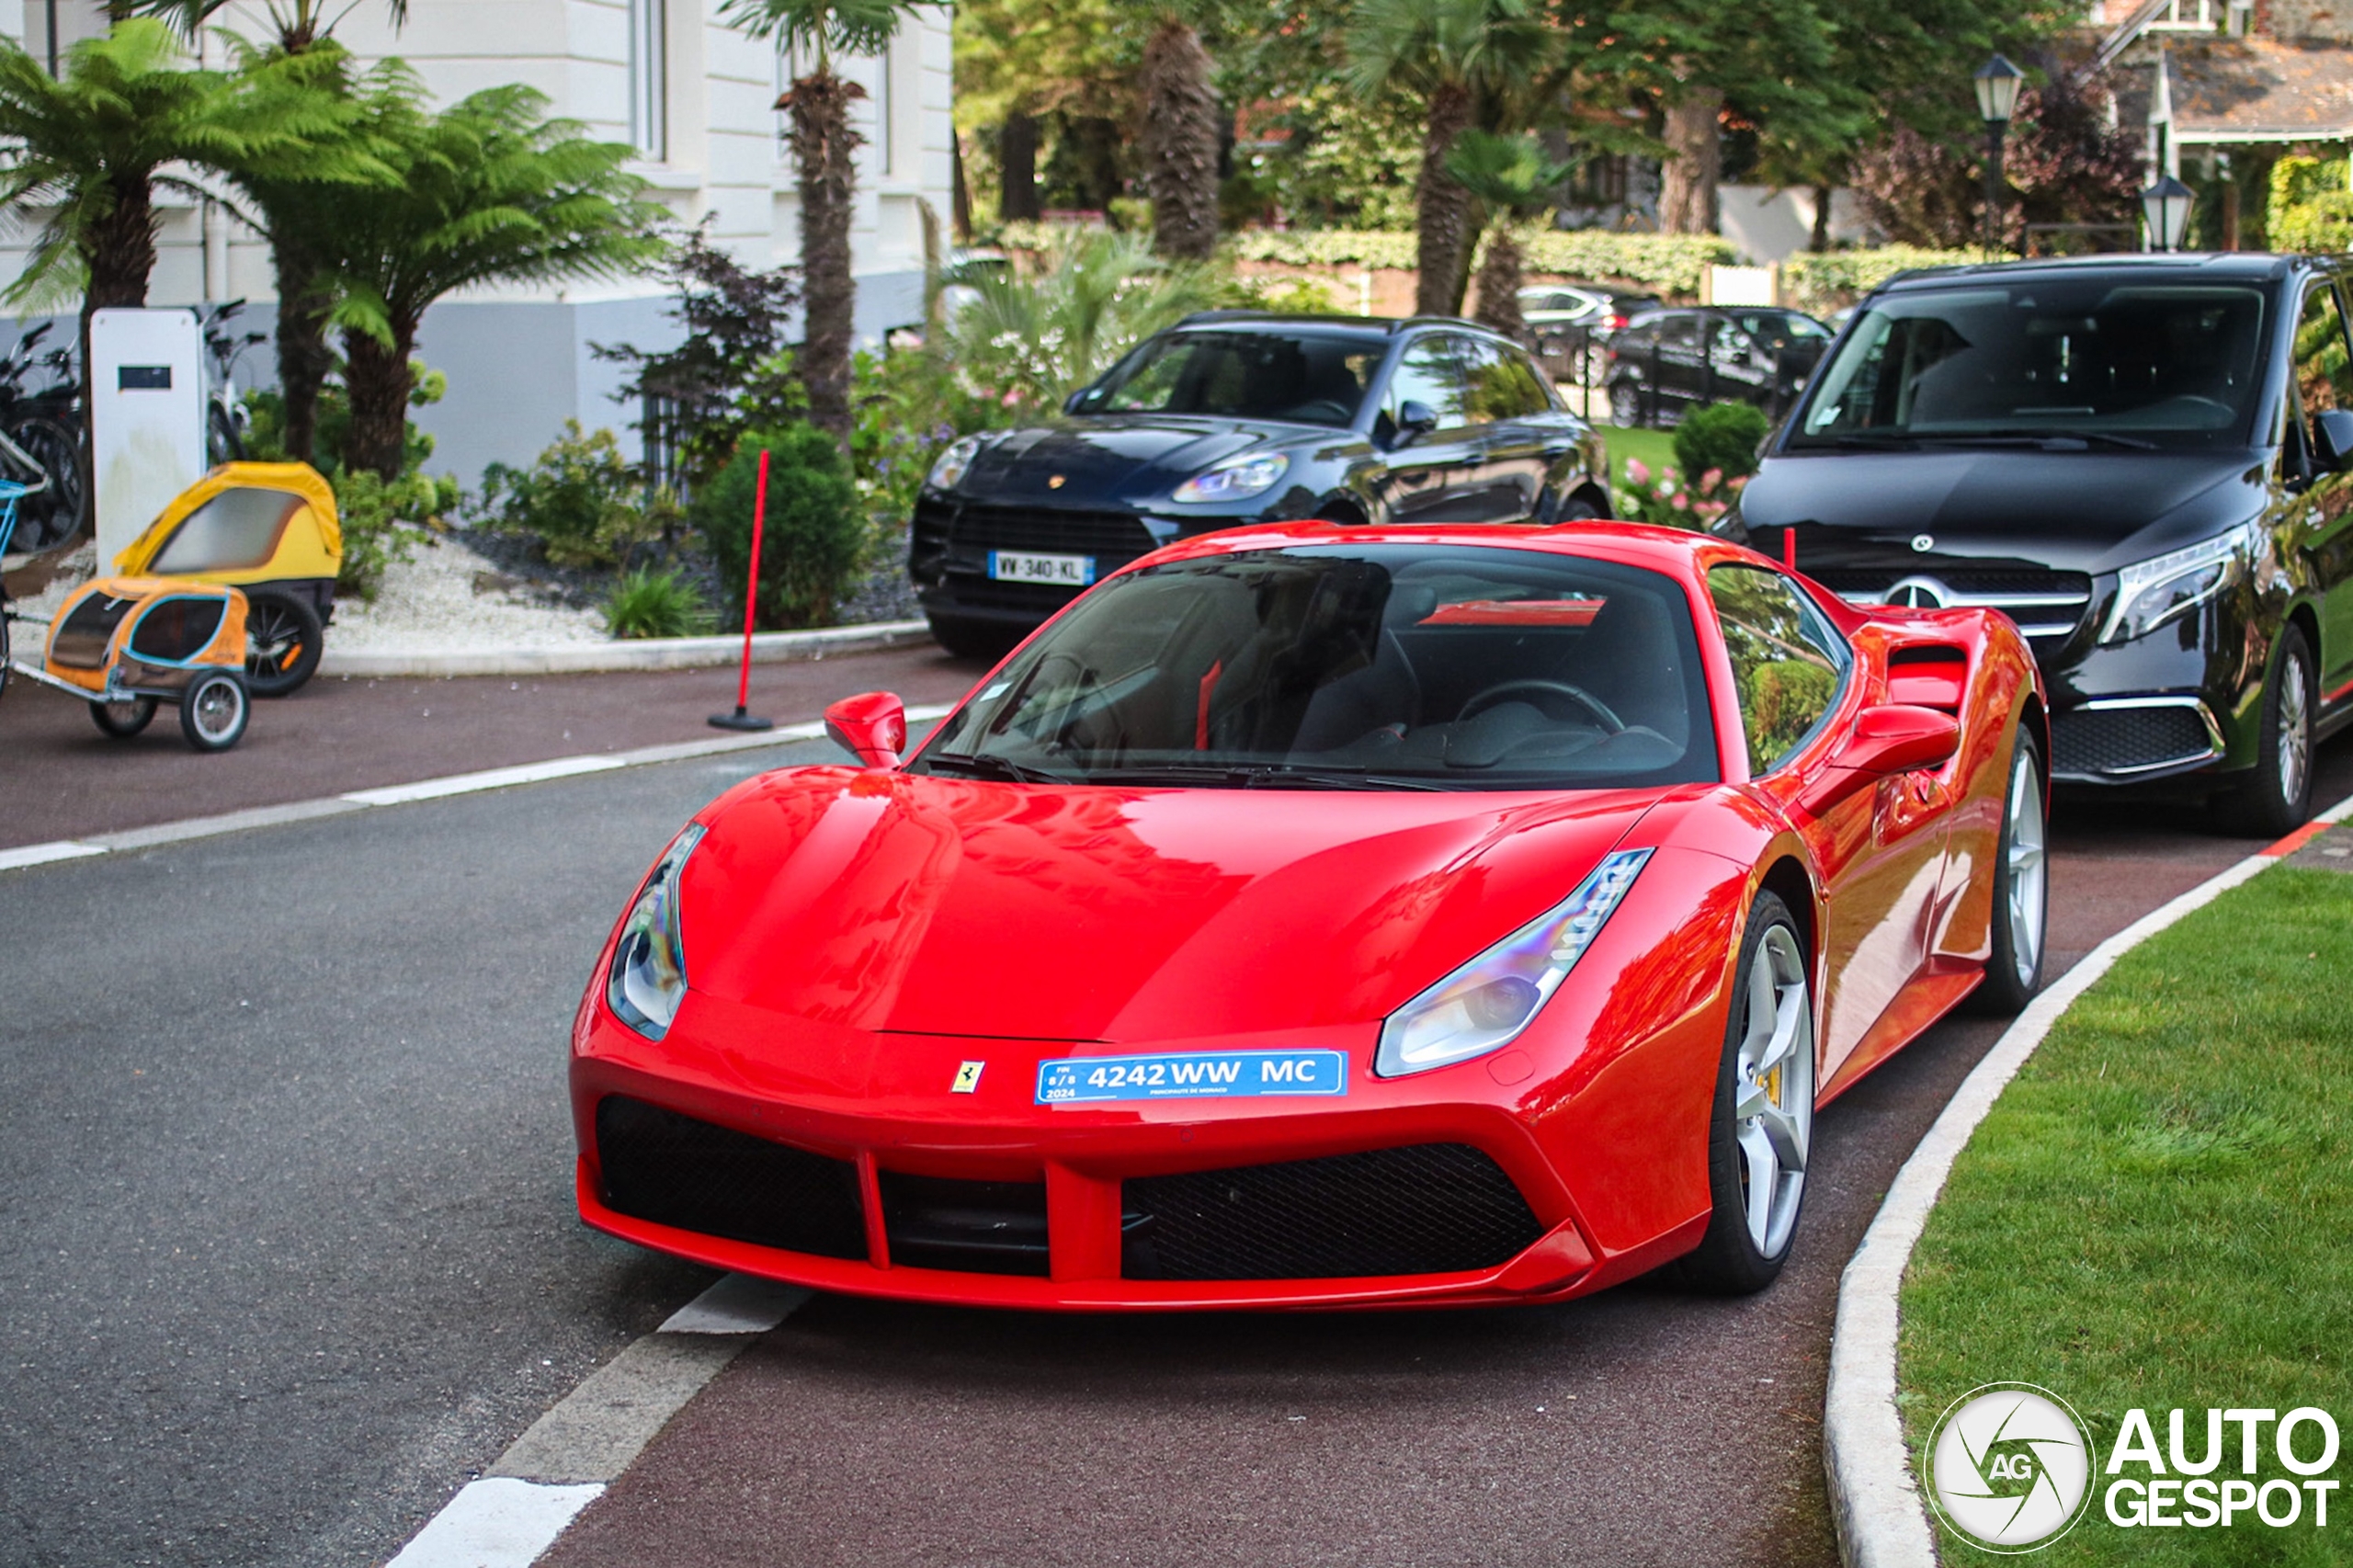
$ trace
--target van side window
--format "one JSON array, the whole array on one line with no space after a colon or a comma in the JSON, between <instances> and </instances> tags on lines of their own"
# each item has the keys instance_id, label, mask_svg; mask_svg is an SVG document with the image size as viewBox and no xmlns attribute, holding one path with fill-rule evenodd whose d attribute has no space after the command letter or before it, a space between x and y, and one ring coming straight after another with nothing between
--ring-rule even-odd
<instances>
[{"instance_id":1,"label":"van side window","mask_svg":"<svg viewBox=\"0 0 2353 1568\"><path fill-rule=\"evenodd\" d=\"M2346 327L2333 284L2320 279L2307 288L2295 339L2296 380L2301 406L2305 451L2312 451L2313 420L2328 410L2353 410L2353 352L2349 352Z\"/></svg>"}]
</instances>

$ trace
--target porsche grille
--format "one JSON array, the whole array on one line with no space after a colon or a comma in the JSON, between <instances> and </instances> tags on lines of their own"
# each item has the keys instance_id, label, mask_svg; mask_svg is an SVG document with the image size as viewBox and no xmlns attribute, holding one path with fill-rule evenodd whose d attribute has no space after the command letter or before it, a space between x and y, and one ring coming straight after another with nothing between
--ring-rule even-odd
<instances>
[{"instance_id":1,"label":"porsche grille","mask_svg":"<svg viewBox=\"0 0 2353 1568\"><path fill-rule=\"evenodd\" d=\"M867 1250L856 1165L701 1121L642 1101L617 1096L599 1100L597 1112L597 1152L604 1204L620 1214L697 1233L824 1256L864 1259Z\"/></svg>"},{"instance_id":2,"label":"porsche grille","mask_svg":"<svg viewBox=\"0 0 2353 1568\"><path fill-rule=\"evenodd\" d=\"M1428 1144L1310 1160L1127 1180L1123 1185L1123 1277L1131 1279L1205 1280L1347 1278L1472 1271L1496 1267L1539 1239L1543 1230L1509 1178L1487 1154L1464 1144Z\"/></svg>"}]
</instances>

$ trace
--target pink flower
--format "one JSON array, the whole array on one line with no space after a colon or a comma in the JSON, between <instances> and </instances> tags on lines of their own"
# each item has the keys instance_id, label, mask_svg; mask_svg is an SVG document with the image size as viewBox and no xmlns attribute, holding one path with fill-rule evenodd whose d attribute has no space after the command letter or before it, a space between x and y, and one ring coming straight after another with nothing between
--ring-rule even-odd
<instances>
[{"instance_id":1,"label":"pink flower","mask_svg":"<svg viewBox=\"0 0 2353 1568\"><path fill-rule=\"evenodd\" d=\"M1651 476L1646 465L1638 460L1629 460L1626 470L1629 482L1638 485L1649 483Z\"/></svg>"},{"instance_id":2,"label":"pink flower","mask_svg":"<svg viewBox=\"0 0 2353 1568\"><path fill-rule=\"evenodd\" d=\"M1700 488L1704 491L1712 491L1722 483L1723 477L1722 471L1719 468L1711 468L1703 474L1700 481Z\"/></svg>"},{"instance_id":3,"label":"pink flower","mask_svg":"<svg viewBox=\"0 0 2353 1568\"><path fill-rule=\"evenodd\" d=\"M1711 519L1720 517L1725 513L1728 508L1725 503L1713 501L1703 501L1693 509L1698 516Z\"/></svg>"},{"instance_id":4,"label":"pink flower","mask_svg":"<svg viewBox=\"0 0 2353 1568\"><path fill-rule=\"evenodd\" d=\"M1744 488L1749 481L1750 476L1744 475L1733 479L1730 483L1729 487L1735 493Z\"/></svg>"},{"instance_id":5,"label":"pink flower","mask_svg":"<svg viewBox=\"0 0 2353 1568\"><path fill-rule=\"evenodd\" d=\"M1669 505L1678 509L1686 508L1688 505L1688 494L1678 492L1668 498Z\"/></svg>"}]
</instances>

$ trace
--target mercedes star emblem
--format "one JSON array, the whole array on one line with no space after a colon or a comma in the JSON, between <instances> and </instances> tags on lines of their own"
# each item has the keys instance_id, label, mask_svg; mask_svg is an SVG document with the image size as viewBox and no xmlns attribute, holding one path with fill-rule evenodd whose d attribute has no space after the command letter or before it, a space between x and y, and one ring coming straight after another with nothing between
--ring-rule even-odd
<instances>
[{"instance_id":1,"label":"mercedes star emblem","mask_svg":"<svg viewBox=\"0 0 2353 1568\"><path fill-rule=\"evenodd\" d=\"M1945 608L1950 601L1950 590L1939 581L1925 576L1911 576L1899 581L1887 593L1884 602L1892 606L1914 608Z\"/></svg>"},{"instance_id":2,"label":"mercedes star emblem","mask_svg":"<svg viewBox=\"0 0 2353 1568\"><path fill-rule=\"evenodd\" d=\"M1910 541L1910 547L1915 552L1925 553L1934 549L1935 541L1931 534L1922 533L1914 536Z\"/></svg>"}]
</instances>

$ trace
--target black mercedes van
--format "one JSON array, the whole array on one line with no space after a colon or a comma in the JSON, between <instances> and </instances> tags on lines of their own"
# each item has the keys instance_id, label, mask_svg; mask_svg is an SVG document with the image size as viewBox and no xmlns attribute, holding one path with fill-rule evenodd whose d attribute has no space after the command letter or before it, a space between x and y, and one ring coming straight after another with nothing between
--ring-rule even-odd
<instances>
[{"instance_id":1,"label":"black mercedes van","mask_svg":"<svg viewBox=\"0 0 2353 1568\"><path fill-rule=\"evenodd\" d=\"M2228 831L2276 835L2301 824L2310 812L2313 745L2353 713L2353 370L2346 318L2353 258L2238 254L2088 257L1937 269L1900 276L1865 299L1765 451L1762 466L1722 528L1856 602L1997 607L2012 616L2035 649L2051 695L2053 781L2205 796Z\"/></svg>"}]
</instances>

